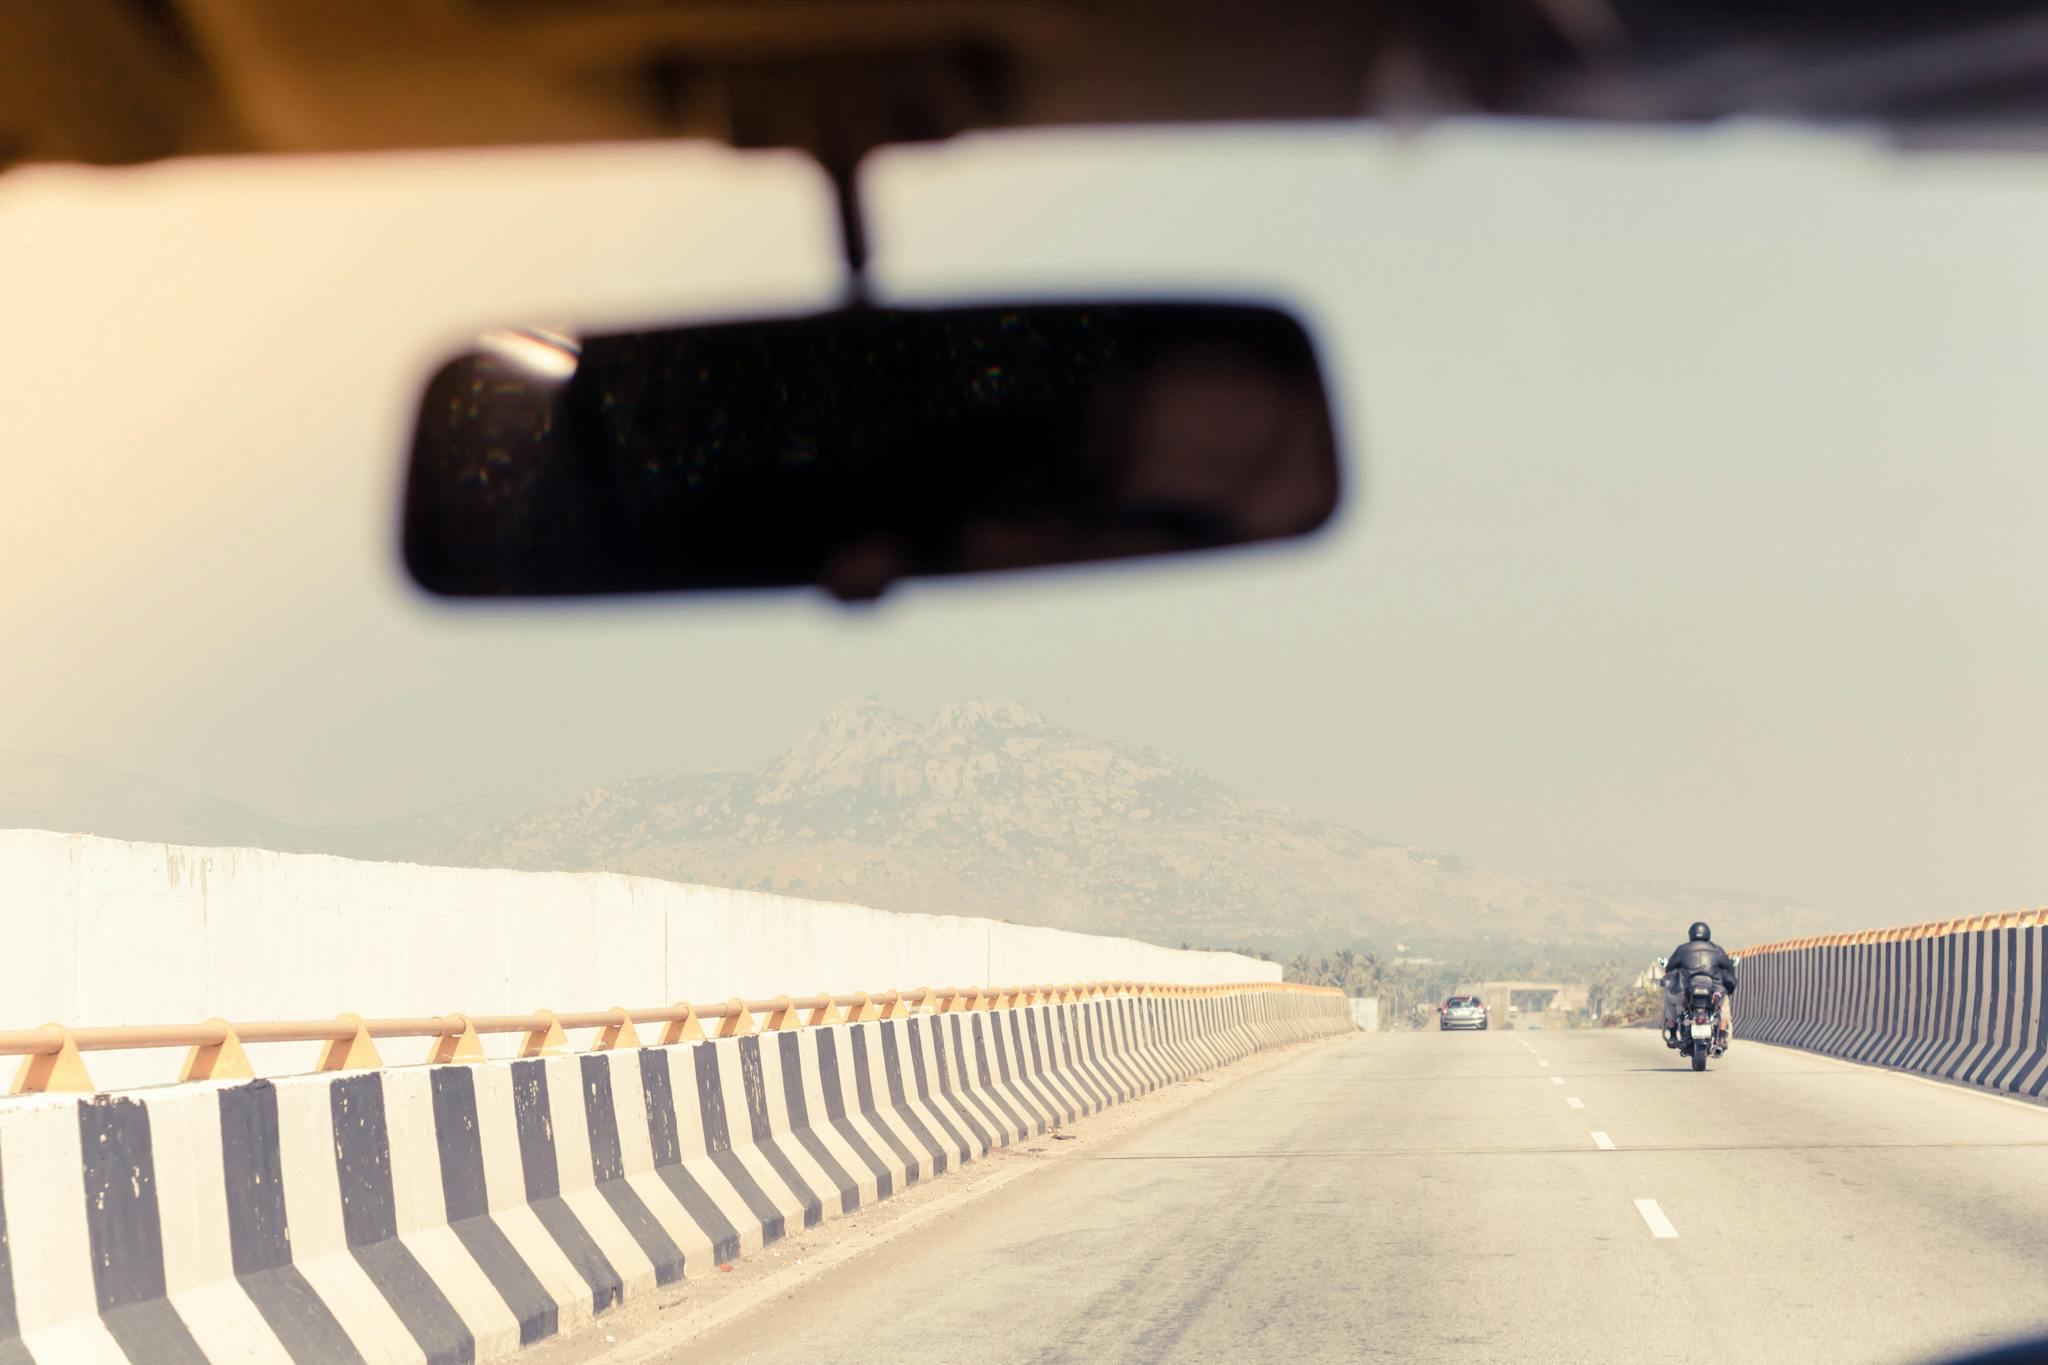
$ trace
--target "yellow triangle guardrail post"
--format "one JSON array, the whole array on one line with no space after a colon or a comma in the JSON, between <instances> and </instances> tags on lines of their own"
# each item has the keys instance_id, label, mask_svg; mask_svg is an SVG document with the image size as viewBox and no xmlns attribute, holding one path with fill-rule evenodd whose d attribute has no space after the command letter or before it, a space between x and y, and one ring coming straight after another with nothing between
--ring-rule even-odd
<instances>
[{"instance_id":1,"label":"yellow triangle guardrail post","mask_svg":"<svg viewBox=\"0 0 2048 1365\"><path fill-rule=\"evenodd\" d=\"M524 1035L518 1054L521 1058L529 1058L565 1055L571 1051L557 1015L551 1010L542 1009L535 1012L538 1023Z\"/></svg>"},{"instance_id":2,"label":"yellow triangle guardrail post","mask_svg":"<svg viewBox=\"0 0 2048 1365\"><path fill-rule=\"evenodd\" d=\"M722 1037L752 1036L758 1032L753 1015L742 998L735 995L726 1002L730 1011L721 1021L717 1036Z\"/></svg>"},{"instance_id":3,"label":"yellow triangle guardrail post","mask_svg":"<svg viewBox=\"0 0 2048 1365\"><path fill-rule=\"evenodd\" d=\"M660 1045L667 1046L701 1041L706 1037L694 1006L686 1002L679 1002L674 1008L682 1011L680 1016L667 1022L658 1040Z\"/></svg>"},{"instance_id":4,"label":"yellow triangle guardrail post","mask_svg":"<svg viewBox=\"0 0 2048 1365\"><path fill-rule=\"evenodd\" d=\"M444 1031L436 1038L427 1058L428 1064L477 1064L486 1060L480 1037L466 1014L455 1013L444 1017Z\"/></svg>"},{"instance_id":5,"label":"yellow triangle guardrail post","mask_svg":"<svg viewBox=\"0 0 2048 1365\"><path fill-rule=\"evenodd\" d=\"M601 1027L593 1046L593 1051L636 1050L644 1046L629 1014L623 1007L613 1007L613 1019Z\"/></svg>"},{"instance_id":6,"label":"yellow triangle guardrail post","mask_svg":"<svg viewBox=\"0 0 2048 1365\"><path fill-rule=\"evenodd\" d=\"M68 1030L58 1024L44 1024L41 1029L58 1034L59 1045L54 1051L25 1055L18 1067L12 1090L13 1094L48 1093L89 1093L95 1090L78 1049Z\"/></svg>"},{"instance_id":7,"label":"yellow triangle guardrail post","mask_svg":"<svg viewBox=\"0 0 2048 1365\"><path fill-rule=\"evenodd\" d=\"M323 1049L317 1069L323 1072L382 1068L382 1059L361 1017L353 1013L345 1013L337 1016L337 1021L353 1027L349 1037L330 1039Z\"/></svg>"},{"instance_id":8,"label":"yellow triangle guardrail post","mask_svg":"<svg viewBox=\"0 0 2048 1365\"><path fill-rule=\"evenodd\" d=\"M715 1036L726 1037L933 1014L1006 1010L1131 998L1168 1001L1223 1001L1227 1018L1281 1017L1295 1012L1270 997L1276 993L1341 1000L1342 990L1296 983L1195 984L1118 979L1057 983L976 985L792 998L786 994L750 1003L740 996L703 1010L719 1021ZM253 1076L242 1028L264 1041L321 1040L317 1072L383 1068L369 1022L347 1012L331 1023L235 1024L216 1017L204 1025L86 1031L76 1037L60 1024L7 1035L14 1051L37 1047L22 1058L13 1093L96 1091L81 1055L80 1036L92 1047L185 1047L181 1081L246 1079ZM519 1035L518 1057L529 1058L574 1054L566 1029L593 1029L592 1052L648 1047L631 1010L616 1006L562 1017L545 1008L524 1016L477 1019L463 1014L380 1020L375 1031L382 1036L426 1038L428 1065L471 1064L487 1060L480 1031ZM1809 941L1826 945L1889 941L1974 928L2014 927L2048 919L2048 911L1999 913L1891 930L1872 930ZM665 1009L642 1010L638 1021L663 1024L655 1045L672 1046L705 1040L705 1013L684 1001ZM1769 946L1779 952L1809 940Z\"/></svg>"},{"instance_id":9,"label":"yellow triangle guardrail post","mask_svg":"<svg viewBox=\"0 0 2048 1365\"><path fill-rule=\"evenodd\" d=\"M222 1038L215 1044L196 1044L189 1049L179 1076L179 1081L246 1079L252 1078L255 1074L237 1033L225 1019L215 1018L206 1022L221 1029Z\"/></svg>"}]
</instances>

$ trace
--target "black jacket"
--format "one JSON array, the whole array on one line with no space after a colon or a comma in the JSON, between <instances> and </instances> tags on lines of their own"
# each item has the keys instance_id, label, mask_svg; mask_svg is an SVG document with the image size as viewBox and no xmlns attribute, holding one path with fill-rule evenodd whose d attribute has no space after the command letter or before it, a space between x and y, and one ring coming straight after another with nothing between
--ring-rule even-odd
<instances>
[{"instance_id":1,"label":"black jacket","mask_svg":"<svg viewBox=\"0 0 2048 1365\"><path fill-rule=\"evenodd\" d=\"M1676 948L1667 960L1667 980L1680 983L1695 973L1711 974L1719 980L1724 991L1731 996L1736 991L1737 981L1734 962L1722 948L1710 941L1689 941Z\"/></svg>"}]
</instances>

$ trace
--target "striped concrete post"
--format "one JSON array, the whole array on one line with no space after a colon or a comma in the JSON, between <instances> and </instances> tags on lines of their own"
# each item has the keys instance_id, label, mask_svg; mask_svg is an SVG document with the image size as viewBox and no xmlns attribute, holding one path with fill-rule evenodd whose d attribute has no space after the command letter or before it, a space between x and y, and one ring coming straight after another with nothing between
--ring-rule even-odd
<instances>
[{"instance_id":1,"label":"striped concrete post","mask_svg":"<svg viewBox=\"0 0 2048 1365\"><path fill-rule=\"evenodd\" d=\"M1188 993L1092 993L1081 998L744 1032L692 1043L248 1081L197 1081L125 1097L33 1095L0 1102L0 1361L136 1360L445 1361L499 1358L642 1296L1020 1141L1263 1047L1351 1029L1343 999L1333 994L1204 991Z\"/></svg>"}]
</instances>

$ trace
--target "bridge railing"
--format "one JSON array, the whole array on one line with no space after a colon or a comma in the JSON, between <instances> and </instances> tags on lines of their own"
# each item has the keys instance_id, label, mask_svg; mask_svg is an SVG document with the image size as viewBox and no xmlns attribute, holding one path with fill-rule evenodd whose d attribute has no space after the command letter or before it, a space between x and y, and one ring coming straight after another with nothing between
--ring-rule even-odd
<instances>
[{"instance_id":1,"label":"bridge railing","mask_svg":"<svg viewBox=\"0 0 2048 1365\"><path fill-rule=\"evenodd\" d=\"M1750 948L1737 954L1740 982L1733 1001L1737 1035L2035 1098L2048 1091L2048 908L1988 914L1886 928L1791 939Z\"/></svg>"},{"instance_id":2,"label":"bridge railing","mask_svg":"<svg viewBox=\"0 0 2048 1365\"><path fill-rule=\"evenodd\" d=\"M246 1079L256 1075L244 1045L303 1042L323 1044L313 1072L383 1068L377 1039L427 1039L424 1065L485 1062L483 1035L518 1035L517 1057L528 1058L666 1045L850 1022L1116 998L1195 999L1250 993L1344 994L1336 988L1269 982L1205 985L1120 981L1097 982L986 987L968 986L768 998L563 1012L541 1009L522 1015L444 1015L367 1019L349 1012L331 1019L232 1022L217 1017L200 1023L69 1028L59 1024L0 1031L0 1054L22 1057L10 1093L88 1093L96 1090L83 1056L86 1052L184 1048L180 1081ZM594 1029L586 1047L573 1047L567 1034ZM638 1027L659 1026L652 1039L643 1039Z\"/></svg>"},{"instance_id":3,"label":"bridge railing","mask_svg":"<svg viewBox=\"0 0 2048 1365\"><path fill-rule=\"evenodd\" d=\"M1265 1051L1345 1035L1353 1028L1339 991L1264 983L1228 988L1108 981L1059 986L914 990L564 1013L203 1025L9 1034L33 1064L135 1041L215 1050L211 1076L119 1094L42 1094L0 1100L0 1360L499 1360L693 1276L704 1277L783 1238L1004 1150L1034 1151L1081 1119ZM319 1041L336 1071L247 1079L222 1076L242 1039ZM423 1037L430 1055L464 1050L483 1030L509 1033L529 1057L460 1057L469 1064L375 1066L376 1034ZM663 1037L697 1030L704 1038L628 1046L657 1023ZM595 1046L568 1056L567 1028L592 1028Z\"/></svg>"},{"instance_id":4,"label":"bridge railing","mask_svg":"<svg viewBox=\"0 0 2048 1365\"><path fill-rule=\"evenodd\" d=\"M1924 922L1916 924L1782 940L1739 950L1737 957L1742 958L1820 947L1834 947L1903 941L1996 928L2029 927L2048 924L2048 908L2005 912Z\"/></svg>"}]
</instances>

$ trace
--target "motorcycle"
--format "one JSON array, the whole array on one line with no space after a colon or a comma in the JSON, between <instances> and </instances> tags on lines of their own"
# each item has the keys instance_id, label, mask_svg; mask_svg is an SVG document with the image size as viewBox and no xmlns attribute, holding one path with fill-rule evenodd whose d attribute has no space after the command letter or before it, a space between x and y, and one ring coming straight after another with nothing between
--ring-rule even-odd
<instances>
[{"instance_id":1,"label":"motorcycle","mask_svg":"<svg viewBox=\"0 0 2048 1365\"><path fill-rule=\"evenodd\" d=\"M1721 1056L1727 1048L1728 1036L1720 1022L1723 991L1719 982L1711 974L1693 974L1684 984L1675 1031L1666 1035L1667 1046L1673 1047L1690 1060L1694 1071L1705 1071L1709 1058Z\"/></svg>"}]
</instances>

